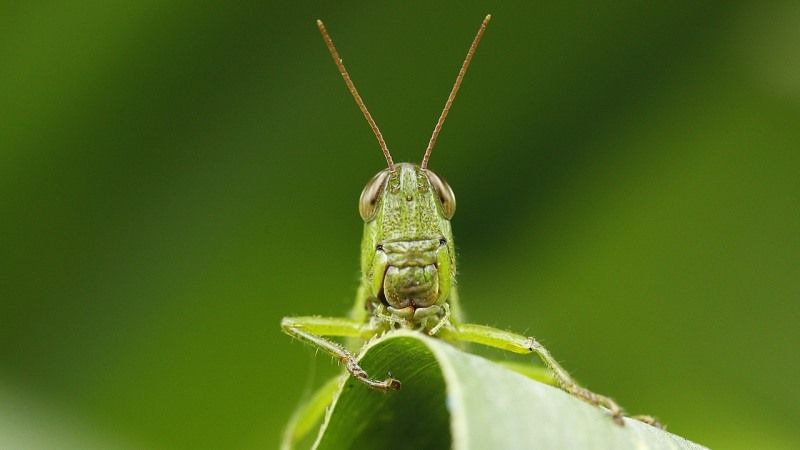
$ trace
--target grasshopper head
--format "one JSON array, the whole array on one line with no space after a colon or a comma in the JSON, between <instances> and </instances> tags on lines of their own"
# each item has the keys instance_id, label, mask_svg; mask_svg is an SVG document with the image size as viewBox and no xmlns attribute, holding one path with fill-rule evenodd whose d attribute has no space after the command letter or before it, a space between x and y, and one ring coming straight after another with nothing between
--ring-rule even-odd
<instances>
[{"instance_id":1,"label":"grasshopper head","mask_svg":"<svg viewBox=\"0 0 800 450\"><path fill-rule=\"evenodd\" d=\"M380 172L369 181L361 195L359 209L365 224L362 254L362 265L363 275L370 284L372 296L393 309L422 308L440 304L447 300L455 271L454 251L450 221L455 211L455 197L448 184L431 171L412 164L402 163Z\"/></svg>"},{"instance_id":2,"label":"grasshopper head","mask_svg":"<svg viewBox=\"0 0 800 450\"><path fill-rule=\"evenodd\" d=\"M433 132L419 166L407 163L395 164L381 132L358 92L335 46L322 21L318 20L317 25L334 62L347 87L376 137L389 167L380 172L369 181L361 196L359 209L365 224L362 246L362 265L363 283L368 286L373 301L379 301L392 310L402 310L402 314L416 317L417 308L427 308L444 303L447 299L455 276L455 262L450 223L455 210L455 198L449 185L427 168L430 155L477 47L492 16L487 14L474 38ZM418 311L425 314L432 310Z\"/></svg>"}]
</instances>

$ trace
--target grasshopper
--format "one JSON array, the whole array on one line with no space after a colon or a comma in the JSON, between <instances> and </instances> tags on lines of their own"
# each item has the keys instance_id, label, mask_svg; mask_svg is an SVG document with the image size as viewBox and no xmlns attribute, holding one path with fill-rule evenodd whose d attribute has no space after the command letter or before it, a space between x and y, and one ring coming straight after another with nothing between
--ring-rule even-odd
<instances>
[{"instance_id":1,"label":"grasshopper","mask_svg":"<svg viewBox=\"0 0 800 450\"><path fill-rule=\"evenodd\" d=\"M455 284L456 272L455 248L450 223L457 207L454 193L446 181L428 168L430 155L477 47L491 18L487 14L473 40L430 139L420 164L394 163L384 138L353 83L322 21L317 19L318 28L338 70L376 137L388 165L368 181L360 196L359 211L364 224L361 252L361 280L354 305L348 317L284 317L281 323L282 330L287 334L326 352L339 361L353 378L377 390L388 391L401 389L401 381L391 377L376 380L361 368L355 356L344 346L327 337L339 337L367 340L396 329L410 329L453 342L475 343L520 354L535 353L551 371L554 383L565 391L593 405L605 408L614 421L623 425L623 411L614 400L581 387L537 340L531 337L483 325L463 323ZM289 448L310 429L311 423L319 419L330 401L334 390L330 381L295 415L286 431L282 448ZM656 420L640 415L639 420L656 425Z\"/></svg>"}]
</instances>

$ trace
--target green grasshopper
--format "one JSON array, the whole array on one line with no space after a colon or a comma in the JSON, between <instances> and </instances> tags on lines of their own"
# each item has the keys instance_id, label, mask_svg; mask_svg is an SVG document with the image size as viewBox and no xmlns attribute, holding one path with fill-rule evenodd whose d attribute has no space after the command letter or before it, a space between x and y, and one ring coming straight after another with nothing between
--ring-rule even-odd
<instances>
[{"instance_id":1,"label":"green grasshopper","mask_svg":"<svg viewBox=\"0 0 800 450\"><path fill-rule=\"evenodd\" d=\"M491 18L487 14L474 38L428 144L420 165L394 162L382 135L355 87L322 21L318 20L317 25L336 65L354 99L375 134L388 165L369 180L360 197L359 210L364 226L361 254L361 280L354 305L348 317L285 317L280 325L285 333L328 353L341 362L352 377L374 389L388 391L401 389L401 381L393 378L374 379L361 368L356 358L347 348L325 337L342 337L366 340L396 329L410 329L453 342L468 342L522 354L535 353L552 372L552 380L563 390L593 405L604 407L618 424L623 425L623 411L613 399L582 388L535 338L483 325L463 323L455 284L456 270L455 250L450 223L456 208L455 196L447 182L428 168L431 152L475 51ZM284 448L289 448L306 433L331 401L335 384L328 382L293 418L284 437ZM657 425L654 419L642 415L640 420Z\"/></svg>"}]
</instances>

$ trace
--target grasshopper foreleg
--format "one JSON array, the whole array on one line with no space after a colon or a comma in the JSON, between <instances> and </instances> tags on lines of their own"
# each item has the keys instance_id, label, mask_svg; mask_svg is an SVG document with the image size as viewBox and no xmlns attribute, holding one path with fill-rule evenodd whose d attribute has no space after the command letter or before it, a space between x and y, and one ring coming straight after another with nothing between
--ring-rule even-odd
<instances>
[{"instance_id":1,"label":"grasshopper foreleg","mask_svg":"<svg viewBox=\"0 0 800 450\"><path fill-rule=\"evenodd\" d=\"M390 377L383 380L372 379L358 363L355 357L351 353L338 343L328 339L322 336L336 336L369 338L375 334L375 330L363 323L344 318L332 318L309 316L305 317L287 317L282 320L281 325L284 332L291 336L325 351L341 362L345 368L354 378L372 388L380 390L400 390L400 381Z\"/></svg>"},{"instance_id":2,"label":"grasshopper foreleg","mask_svg":"<svg viewBox=\"0 0 800 450\"><path fill-rule=\"evenodd\" d=\"M579 385L569 374L551 355L548 350L532 337L527 337L511 332L487 326L472 324L461 324L442 328L440 332L443 338L476 343L500 349L523 354L535 353L553 373L554 378L559 387L565 391L593 405L605 407L610 413L615 422L621 425L623 424L623 410L614 400L608 397L594 393Z\"/></svg>"},{"instance_id":3,"label":"grasshopper foreleg","mask_svg":"<svg viewBox=\"0 0 800 450\"><path fill-rule=\"evenodd\" d=\"M441 318L428 332L429 336L433 336L437 335L442 328L451 324L451 313L450 308L448 303L445 303L442 305L443 309L443 313Z\"/></svg>"}]
</instances>

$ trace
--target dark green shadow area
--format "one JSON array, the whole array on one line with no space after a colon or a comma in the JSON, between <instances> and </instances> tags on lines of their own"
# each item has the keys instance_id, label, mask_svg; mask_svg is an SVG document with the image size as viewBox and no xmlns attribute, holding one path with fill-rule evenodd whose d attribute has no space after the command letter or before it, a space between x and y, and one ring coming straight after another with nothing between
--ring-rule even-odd
<instances>
[{"instance_id":1,"label":"dark green shadow area","mask_svg":"<svg viewBox=\"0 0 800 450\"><path fill-rule=\"evenodd\" d=\"M367 372L378 378L390 373L403 382L401 391L384 393L375 391L352 379L348 380L336 405L327 429L317 449L368 448L393 449L445 449L451 447L450 416L446 408L445 382L439 365L428 347L418 339L402 337L384 341L370 350L361 362Z\"/></svg>"}]
</instances>

